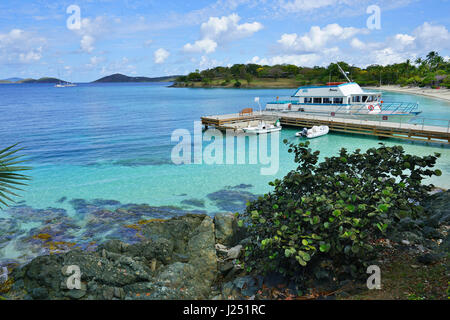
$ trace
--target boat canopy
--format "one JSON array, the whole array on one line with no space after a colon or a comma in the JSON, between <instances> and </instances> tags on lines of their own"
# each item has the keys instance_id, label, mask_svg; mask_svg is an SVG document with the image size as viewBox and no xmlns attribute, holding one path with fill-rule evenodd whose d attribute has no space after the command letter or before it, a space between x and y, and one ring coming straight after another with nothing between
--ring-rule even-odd
<instances>
[{"instance_id":1,"label":"boat canopy","mask_svg":"<svg viewBox=\"0 0 450 320\"><path fill-rule=\"evenodd\" d=\"M357 95L380 95L380 93L374 92L367 92L362 89L357 83L351 82L349 83L333 84L322 86L307 86L299 87L295 94L291 97L345 97Z\"/></svg>"}]
</instances>

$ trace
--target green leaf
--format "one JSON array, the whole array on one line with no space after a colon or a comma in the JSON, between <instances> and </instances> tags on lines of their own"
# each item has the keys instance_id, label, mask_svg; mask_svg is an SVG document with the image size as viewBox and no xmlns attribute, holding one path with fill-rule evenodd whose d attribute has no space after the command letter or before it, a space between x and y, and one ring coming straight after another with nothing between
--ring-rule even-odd
<instances>
[{"instance_id":1,"label":"green leaf","mask_svg":"<svg viewBox=\"0 0 450 320\"><path fill-rule=\"evenodd\" d=\"M320 251L323 252L328 252L330 250L331 246L329 243L324 243L326 244L321 244L319 248Z\"/></svg>"}]
</instances>

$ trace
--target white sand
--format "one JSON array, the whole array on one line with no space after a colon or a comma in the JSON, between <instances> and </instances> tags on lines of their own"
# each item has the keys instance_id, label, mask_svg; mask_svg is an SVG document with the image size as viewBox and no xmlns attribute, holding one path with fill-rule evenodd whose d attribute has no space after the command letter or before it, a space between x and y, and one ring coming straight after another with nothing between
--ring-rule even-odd
<instances>
[{"instance_id":1,"label":"white sand","mask_svg":"<svg viewBox=\"0 0 450 320\"><path fill-rule=\"evenodd\" d=\"M416 87L401 87L397 85L385 85L380 87L364 87L364 89L381 90L397 92L404 93L420 95L441 99L445 100L450 101L450 90L442 87L439 89L424 88Z\"/></svg>"}]
</instances>

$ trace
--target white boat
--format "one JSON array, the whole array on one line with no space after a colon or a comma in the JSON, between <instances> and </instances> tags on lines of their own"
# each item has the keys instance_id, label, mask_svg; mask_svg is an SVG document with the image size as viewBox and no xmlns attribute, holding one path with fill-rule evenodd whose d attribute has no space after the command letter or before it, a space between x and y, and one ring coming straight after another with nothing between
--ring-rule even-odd
<instances>
[{"instance_id":1,"label":"white boat","mask_svg":"<svg viewBox=\"0 0 450 320\"><path fill-rule=\"evenodd\" d=\"M408 120L416 116L422 112L418 110L418 103L404 103L400 102L388 103L383 101L381 93L377 92L365 91L355 82L350 81L345 72L341 70L349 82L331 82L326 85L318 86L307 86L299 87L297 91L292 96L283 98L277 97L276 101L273 101L266 104L266 111L271 111L287 113L303 113L321 116L326 116L352 118L372 120L398 121L402 119Z\"/></svg>"},{"instance_id":2,"label":"white boat","mask_svg":"<svg viewBox=\"0 0 450 320\"><path fill-rule=\"evenodd\" d=\"M244 133L259 134L264 134L272 132L281 131L282 128L278 120L277 121L275 125L265 123L262 119L258 124L257 126L250 126L243 128Z\"/></svg>"},{"instance_id":3,"label":"white boat","mask_svg":"<svg viewBox=\"0 0 450 320\"><path fill-rule=\"evenodd\" d=\"M327 126L313 126L311 129L307 130L306 135L306 137L310 139L313 138L325 135L329 133L329 127Z\"/></svg>"},{"instance_id":4,"label":"white boat","mask_svg":"<svg viewBox=\"0 0 450 320\"><path fill-rule=\"evenodd\" d=\"M65 82L67 83L59 83L54 86L60 88L67 87L74 87L77 85L73 83Z\"/></svg>"}]
</instances>

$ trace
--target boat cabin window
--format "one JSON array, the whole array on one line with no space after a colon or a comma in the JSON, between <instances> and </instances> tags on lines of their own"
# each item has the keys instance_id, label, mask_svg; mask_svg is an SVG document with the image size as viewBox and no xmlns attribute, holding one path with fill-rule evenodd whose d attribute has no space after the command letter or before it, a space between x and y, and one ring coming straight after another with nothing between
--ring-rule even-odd
<instances>
[{"instance_id":1,"label":"boat cabin window","mask_svg":"<svg viewBox=\"0 0 450 320\"><path fill-rule=\"evenodd\" d=\"M312 103L312 98L310 97L305 97L304 99L304 103Z\"/></svg>"},{"instance_id":2,"label":"boat cabin window","mask_svg":"<svg viewBox=\"0 0 450 320\"><path fill-rule=\"evenodd\" d=\"M362 102L367 102L368 100L368 96L362 96Z\"/></svg>"},{"instance_id":3,"label":"boat cabin window","mask_svg":"<svg viewBox=\"0 0 450 320\"><path fill-rule=\"evenodd\" d=\"M322 98L313 98L313 103L316 103L321 104L322 102Z\"/></svg>"},{"instance_id":4,"label":"boat cabin window","mask_svg":"<svg viewBox=\"0 0 450 320\"><path fill-rule=\"evenodd\" d=\"M343 98L333 98L333 103L336 104L343 104Z\"/></svg>"},{"instance_id":5,"label":"boat cabin window","mask_svg":"<svg viewBox=\"0 0 450 320\"><path fill-rule=\"evenodd\" d=\"M326 104L331 104L331 98L323 98L323 103Z\"/></svg>"},{"instance_id":6,"label":"boat cabin window","mask_svg":"<svg viewBox=\"0 0 450 320\"><path fill-rule=\"evenodd\" d=\"M353 96L352 98L352 102L361 102L361 97L359 96Z\"/></svg>"}]
</instances>

